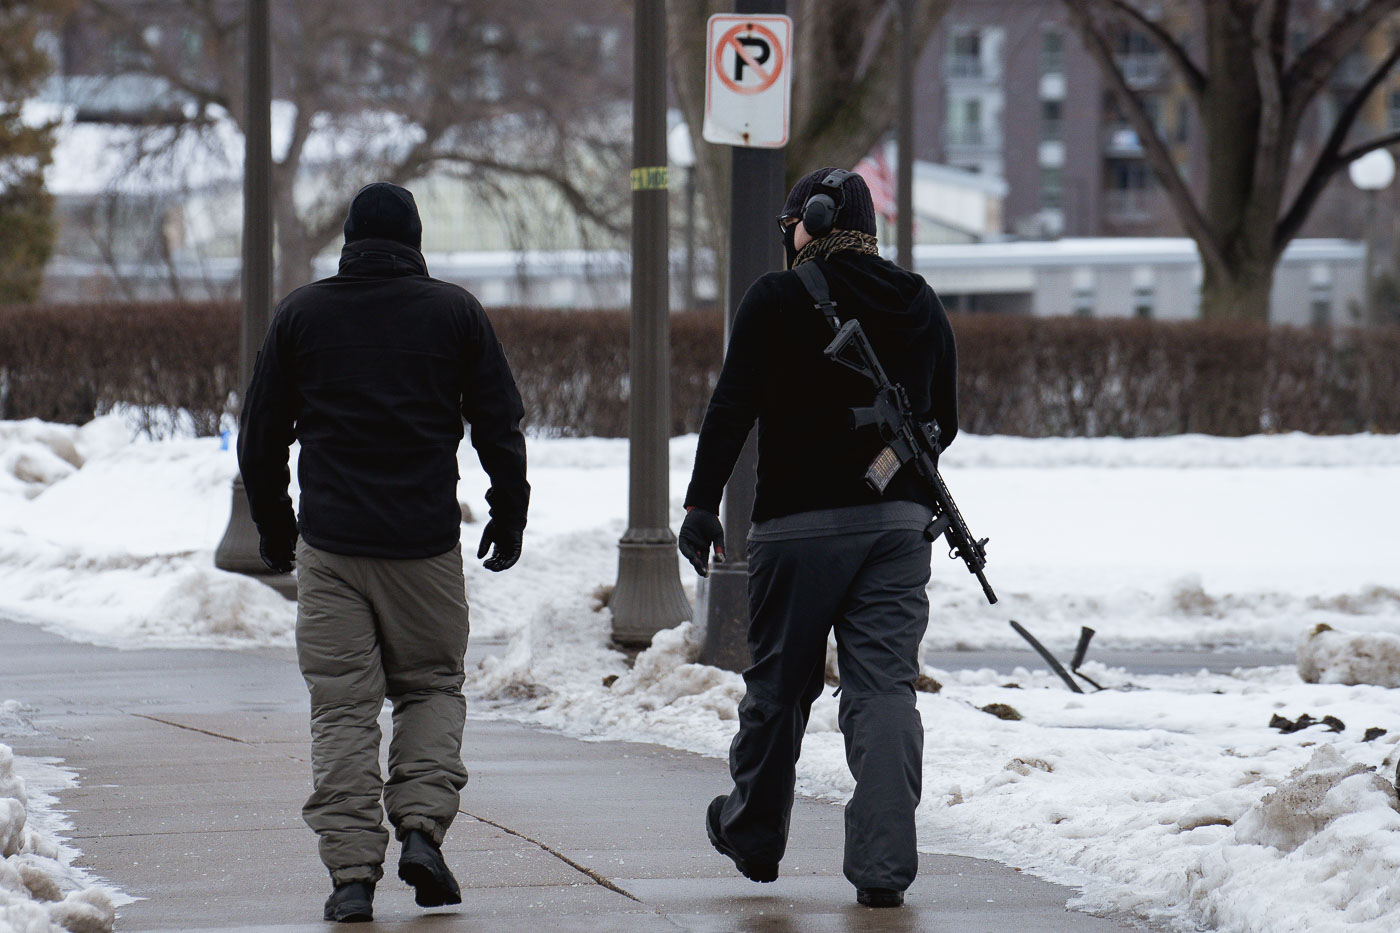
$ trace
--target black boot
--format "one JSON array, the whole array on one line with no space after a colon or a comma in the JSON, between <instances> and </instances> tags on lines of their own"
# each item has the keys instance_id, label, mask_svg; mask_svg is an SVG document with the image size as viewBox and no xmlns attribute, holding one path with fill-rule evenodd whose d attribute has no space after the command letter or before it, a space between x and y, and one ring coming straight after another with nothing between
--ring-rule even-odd
<instances>
[{"instance_id":1,"label":"black boot","mask_svg":"<svg viewBox=\"0 0 1400 933\"><path fill-rule=\"evenodd\" d=\"M356 922L369 922L373 920L372 905L375 882L353 881L335 885L334 891L326 901L324 911L324 920L345 923Z\"/></svg>"},{"instance_id":2,"label":"black boot","mask_svg":"<svg viewBox=\"0 0 1400 933\"><path fill-rule=\"evenodd\" d=\"M766 883L775 881L778 876L778 865L774 863L763 863L746 860L738 852L724 837L720 825L720 814L727 798L725 794L713 799L707 809L705 824L708 837L715 849L732 860L739 872L752 881Z\"/></svg>"},{"instance_id":3,"label":"black boot","mask_svg":"<svg viewBox=\"0 0 1400 933\"><path fill-rule=\"evenodd\" d=\"M415 902L423 907L435 907L462 903L460 890L441 853L439 846L424 832L417 830L409 830L402 840L402 852L398 869L399 878L415 888Z\"/></svg>"}]
</instances>

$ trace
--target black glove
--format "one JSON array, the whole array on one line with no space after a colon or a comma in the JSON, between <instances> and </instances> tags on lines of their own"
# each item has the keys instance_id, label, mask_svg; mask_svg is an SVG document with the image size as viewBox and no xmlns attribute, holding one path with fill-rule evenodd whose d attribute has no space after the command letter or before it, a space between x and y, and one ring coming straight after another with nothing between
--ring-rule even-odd
<instances>
[{"instance_id":1,"label":"black glove","mask_svg":"<svg viewBox=\"0 0 1400 933\"><path fill-rule=\"evenodd\" d=\"M267 568L274 573L283 574L292 572L295 560L296 533L289 538L282 536L275 539L260 535L259 542L259 554L262 561Z\"/></svg>"},{"instance_id":2,"label":"black glove","mask_svg":"<svg viewBox=\"0 0 1400 933\"><path fill-rule=\"evenodd\" d=\"M488 571L499 572L509 569L518 561L522 549L523 529L515 529L499 528L494 519L488 521L484 529L477 554L478 559L484 558L494 544L494 551L489 559L485 560L483 565Z\"/></svg>"},{"instance_id":3,"label":"black glove","mask_svg":"<svg viewBox=\"0 0 1400 933\"><path fill-rule=\"evenodd\" d=\"M687 512L678 536L678 549L702 577L708 576L708 568L710 549L713 544L716 562L725 561L725 549L722 525L717 515L702 509L692 507Z\"/></svg>"}]
</instances>

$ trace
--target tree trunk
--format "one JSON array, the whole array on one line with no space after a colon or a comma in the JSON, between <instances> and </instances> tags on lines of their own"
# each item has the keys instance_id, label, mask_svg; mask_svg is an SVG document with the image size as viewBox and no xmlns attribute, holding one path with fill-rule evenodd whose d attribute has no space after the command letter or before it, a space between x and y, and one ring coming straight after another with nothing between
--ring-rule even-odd
<instances>
[{"instance_id":1,"label":"tree trunk","mask_svg":"<svg viewBox=\"0 0 1400 933\"><path fill-rule=\"evenodd\" d=\"M1274 263L1269 260L1248 260L1235 256L1227 267L1217 268L1207 264L1204 270L1201 295L1202 317L1207 319L1264 322L1268 322L1273 281Z\"/></svg>"}]
</instances>

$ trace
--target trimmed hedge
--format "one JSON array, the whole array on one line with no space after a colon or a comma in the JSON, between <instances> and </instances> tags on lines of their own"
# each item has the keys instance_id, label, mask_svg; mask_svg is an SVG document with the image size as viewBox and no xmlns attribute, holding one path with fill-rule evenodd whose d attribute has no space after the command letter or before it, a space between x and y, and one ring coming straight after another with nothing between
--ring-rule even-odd
<instances>
[{"instance_id":1,"label":"trimmed hedge","mask_svg":"<svg viewBox=\"0 0 1400 933\"><path fill-rule=\"evenodd\" d=\"M1319 434L1400 431L1400 327L1322 330L1201 322L1178 323L978 315L957 317L962 425L971 432L1043 436L1140 436L1196 432L1228 436L1296 430ZM0 308L0 417L81 423L124 402L144 414L147 433L157 433L177 408L188 411L199 434L214 434L237 388L238 312L231 304L115 304L84 306L28 306ZM628 314L497 308L489 313L516 374L531 426L546 433L570 436L625 436L628 426ZM720 364L723 325L713 311L672 315L672 434L697 431Z\"/></svg>"}]
</instances>

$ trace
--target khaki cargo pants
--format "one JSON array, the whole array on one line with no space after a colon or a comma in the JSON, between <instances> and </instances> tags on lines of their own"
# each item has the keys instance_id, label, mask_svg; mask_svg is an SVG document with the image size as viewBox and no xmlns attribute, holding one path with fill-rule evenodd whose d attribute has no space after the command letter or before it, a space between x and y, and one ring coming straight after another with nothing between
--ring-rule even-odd
<instances>
[{"instance_id":1,"label":"khaki cargo pants","mask_svg":"<svg viewBox=\"0 0 1400 933\"><path fill-rule=\"evenodd\" d=\"M319 855L336 883L379 880L389 836L383 825L384 808L400 840L410 829L424 830L439 844L458 811L460 791L468 779L460 755L465 716L462 688L468 629L461 546L431 558L402 560L338 555L314 549L302 541L297 545L298 585L297 654L311 698L313 792L302 809L305 821L319 836ZM387 782L381 777L379 717L386 695L393 705Z\"/></svg>"}]
</instances>

